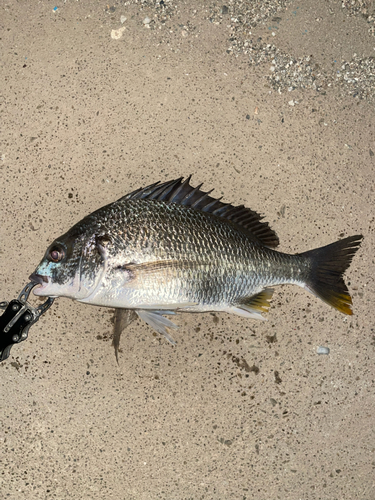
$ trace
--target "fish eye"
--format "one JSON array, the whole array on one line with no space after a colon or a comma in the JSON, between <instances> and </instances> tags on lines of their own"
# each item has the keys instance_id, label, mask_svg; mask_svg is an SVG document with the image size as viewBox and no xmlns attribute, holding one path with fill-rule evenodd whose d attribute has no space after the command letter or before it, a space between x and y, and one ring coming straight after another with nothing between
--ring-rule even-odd
<instances>
[{"instance_id":1,"label":"fish eye","mask_svg":"<svg viewBox=\"0 0 375 500\"><path fill-rule=\"evenodd\" d=\"M58 262L62 260L64 258L65 254L65 253L62 248L54 247L50 250L49 255L50 259L54 262Z\"/></svg>"}]
</instances>

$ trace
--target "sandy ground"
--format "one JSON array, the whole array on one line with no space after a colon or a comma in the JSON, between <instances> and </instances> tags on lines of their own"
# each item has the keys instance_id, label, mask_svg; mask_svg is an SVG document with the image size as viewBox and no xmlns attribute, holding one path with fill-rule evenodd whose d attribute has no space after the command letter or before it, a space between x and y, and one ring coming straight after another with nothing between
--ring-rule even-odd
<instances>
[{"instance_id":1,"label":"sandy ground","mask_svg":"<svg viewBox=\"0 0 375 500\"><path fill-rule=\"evenodd\" d=\"M346 276L354 301L354 316L345 317L297 287L280 287L275 293L267 322L257 322L223 314L179 315L175 348L138 320L123 333L118 367L111 342L113 310L92 307L59 298L49 312L31 329L28 340L12 349L10 358L1 364L1 499L57 499L130 500L159 499L291 499L375 499L374 304L374 95L335 81L339 61L375 57L375 39L369 32L370 22L360 15L348 16L339 2L283 2L273 18L260 19L252 34L297 59L312 56L325 76L319 88L311 84L277 90L270 61L250 63L246 50L233 51L233 12L256 2L227 2L229 12L217 17L223 4L196 2L126 2L25 0L1 3L1 237L1 301L17 297L51 241L85 215L132 190L152 182L193 174L193 183L212 188L227 201L244 204L262 213L280 236L282 251L299 252L337 240L340 236L361 233L366 237ZM329 347L330 355L317 355L317 346ZM110 33L124 27L116 40Z\"/></svg>"}]
</instances>

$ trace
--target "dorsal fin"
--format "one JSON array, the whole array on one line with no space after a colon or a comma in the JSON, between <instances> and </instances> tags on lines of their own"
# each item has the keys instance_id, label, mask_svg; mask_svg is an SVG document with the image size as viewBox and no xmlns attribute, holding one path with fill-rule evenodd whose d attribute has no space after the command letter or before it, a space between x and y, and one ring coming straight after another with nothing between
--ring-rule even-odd
<instances>
[{"instance_id":1,"label":"dorsal fin","mask_svg":"<svg viewBox=\"0 0 375 500\"><path fill-rule=\"evenodd\" d=\"M122 197L119 201L127 200L144 199L162 201L169 203L175 203L210 213L231 221L251 233L263 244L269 247L274 248L279 244L279 240L276 234L269 226L267 222L262 222L263 217L242 205L238 206L221 202L221 198L217 199L208 195L214 190L206 192L201 190L202 184L194 188L190 185L191 175L184 181L182 176L181 178L163 183L157 182L146 187L138 189Z\"/></svg>"}]
</instances>

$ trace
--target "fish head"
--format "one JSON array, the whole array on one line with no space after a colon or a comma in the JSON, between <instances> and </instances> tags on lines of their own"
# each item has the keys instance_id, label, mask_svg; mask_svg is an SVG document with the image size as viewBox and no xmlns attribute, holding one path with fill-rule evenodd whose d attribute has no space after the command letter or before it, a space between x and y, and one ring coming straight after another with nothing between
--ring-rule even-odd
<instances>
[{"instance_id":1,"label":"fish head","mask_svg":"<svg viewBox=\"0 0 375 500\"><path fill-rule=\"evenodd\" d=\"M87 236L74 226L71 230L58 238L48 247L42 260L34 272L30 275L29 279L33 282L37 283L41 286L34 288L33 293L38 296L59 297L67 297L78 300L84 299L92 294L101 278L102 271L105 266L103 253L101 244L96 236Z\"/></svg>"}]
</instances>

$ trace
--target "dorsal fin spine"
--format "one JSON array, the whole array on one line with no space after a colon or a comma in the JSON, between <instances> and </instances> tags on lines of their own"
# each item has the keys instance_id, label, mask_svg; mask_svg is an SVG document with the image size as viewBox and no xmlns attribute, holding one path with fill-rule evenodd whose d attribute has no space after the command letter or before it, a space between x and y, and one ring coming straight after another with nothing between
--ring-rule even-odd
<instances>
[{"instance_id":1,"label":"dorsal fin spine","mask_svg":"<svg viewBox=\"0 0 375 500\"><path fill-rule=\"evenodd\" d=\"M200 190L200 189L203 184L202 182L200 185L199 185L195 188L189 193L184 197L182 201L185 202L189 200L196 192Z\"/></svg>"},{"instance_id":2,"label":"dorsal fin spine","mask_svg":"<svg viewBox=\"0 0 375 500\"><path fill-rule=\"evenodd\" d=\"M217 199L215 199L204 207L204 211L210 211L212 212L210 213L214 213L214 211L212 211L211 210L216 203L221 202L219 201L223 198L221 197Z\"/></svg>"},{"instance_id":3,"label":"dorsal fin spine","mask_svg":"<svg viewBox=\"0 0 375 500\"><path fill-rule=\"evenodd\" d=\"M171 202L175 199L187 183L189 183L191 176L190 176L182 183L181 184L182 177L179 179L178 180L180 184L181 185L177 186L175 190L173 190L169 197L168 201Z\"/></svg>"},{"instance_id":4,"label":"dorsal fin spine","mask_svg":"<svg viewBox=\"0 0 375 500\"><path fill-rule=\"evenodd\" d=\"M192 204L191 207L194 208L198 206L200 202L204 202L202 201L209 196L209 195L213 190L212 188L211 190L205 193Z\"/></svg>"}]
</instances>

